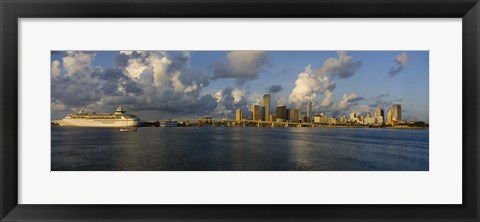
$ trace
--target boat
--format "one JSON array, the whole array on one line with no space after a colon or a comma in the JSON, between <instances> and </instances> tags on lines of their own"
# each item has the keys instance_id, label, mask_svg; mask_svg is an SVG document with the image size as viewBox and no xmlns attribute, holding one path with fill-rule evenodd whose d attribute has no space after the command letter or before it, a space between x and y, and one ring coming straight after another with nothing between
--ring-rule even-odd
<instances>
[{"instance_id":1,"label":"boat","mask_svg":"<svg viewBox=\"0 0 480 222\"><path fill-rule=\"evenodd\" d=\"M65 118L61 120L57 120L56 123L60 126L90 127L98 127L123 128L136 127L140 124L140 119L136 116L131 114L127 114L125 110L124 111L120 105L114 113L105 113L85 112L82 108L78 113L74 114L68 114Z\"/></svg>"},{"instance_id":2,"label":"boat","mask_svg":"<svg viewBox=\"0 0 480 222\"><path fill-rule=\"evenodd\" d=\"M137 131L137 127L136 126L134 127L129 127L128 124L129 126L128 121L128 117L125 123L126 126L124 128L120 128L120 132L135 132Z\"/></svg>"},{"instance_id":3,"label":"boat","mask_svg":"<svg viewBox=\"0 0 480 222\"><path fill-rule=\"evenodd\" d=\"M120 132L133 132L137 131L137 128L135 127L129 127L127 128L120 128Z\"/></svg>"},{"instance_id":4,"label":"boat","mask_svg":"<svg viewBox=\"0 0 480 222\"><path fill-rule=\"evenodd\" d=\"M177 127L178 125L179 124L175 121L170 120L163 122L160 123L160 127Z\"/></svg>"}]
</instances>

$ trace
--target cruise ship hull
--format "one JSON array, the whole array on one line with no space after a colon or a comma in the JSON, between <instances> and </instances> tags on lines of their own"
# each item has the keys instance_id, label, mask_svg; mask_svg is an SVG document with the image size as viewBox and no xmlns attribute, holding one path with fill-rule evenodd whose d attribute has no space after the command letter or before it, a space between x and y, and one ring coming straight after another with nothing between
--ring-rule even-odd
<instances>
[{"instance_id":1,"label":"cruise ship hull","mask_svg":"<svg viewBox=\"0 0 480 222\"><path fill-rule=\"evenodd\" d=\"M64 119L56 121L60 126L65 126L86 127L103 127L107 128L110 127L114 128L129 127L134 127L138 126L139 122L139 121L135 120L117 119Z\"/></svg>"}]
</instances>

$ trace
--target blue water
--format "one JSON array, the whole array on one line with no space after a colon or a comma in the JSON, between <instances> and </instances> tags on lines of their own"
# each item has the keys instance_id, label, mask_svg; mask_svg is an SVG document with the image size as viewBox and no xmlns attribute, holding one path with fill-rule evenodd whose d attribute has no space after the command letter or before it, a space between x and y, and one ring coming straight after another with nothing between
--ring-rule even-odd
<instances>
[{"instance_id":1,"label":"blue water","mask_svg":"<svg viewBox=\"0 0 480 222\"><path fill-rule=\"evenodd\" d=\"M245 127L174 127L170 128L146 127L138 128L138 132L121 132L117 129L75 128L52 127L51 170L56 171L429 171L429 130L366 128L267 128Z\"/></svg>"}]
</instances>

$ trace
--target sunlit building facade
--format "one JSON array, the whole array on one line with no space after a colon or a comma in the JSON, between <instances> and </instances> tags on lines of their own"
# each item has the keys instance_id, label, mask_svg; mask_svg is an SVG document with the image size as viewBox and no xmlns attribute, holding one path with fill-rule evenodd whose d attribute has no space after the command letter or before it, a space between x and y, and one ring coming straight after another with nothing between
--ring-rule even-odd
<instances>
[{"instance_id":1,"label":"sunlit building facade","mask_svg":"<svg viewBox=\"0 0 480 222\"><path fill-rule=\"evenodd\" d=\"M389 110L387 116L387 124L393 124L392 114L391 110Z\"/></svg>"},{"instance_id":2,"label":"sunlit building facade","mask_svg":"<svg viewBox=\"0 0 480 222\"><path fill-rule=\"evenodd\" d=\"M243 114L242 109L236 109L236 121L241 121L243 118Z\"/></svg>"},{"instance_id":3,"label":"sunlit building facade","mask_svg":"<svg viewBox=\"0 0 480 222\"><path fill-rule=\"evenodd\" d=\"M353 111L350 115L350 121L353 122L356 118L356 113L354 112Z\"/></svg>"},{"instance_id":4,"label":"sunlit building facade","mask_svg":"<svg viewBox=\"0 0 480 222\"><path fill-rule=\"evenodd\" d=\"M307 122L311 122L312 120L312 102L309 102L307 106L307 110L306 119Z\"/></svg>"},{"instance_id":5,"label":"sunlit building facade","mask_svg":"<svg viewBox=\"0 0 480 222\"><path fill-rule=\"evenodd\" d=\"M379 123L383 123L384 122L383 118L384 120L384 111L381 107L377 107L375 113L376 122ZM379 122L379 119L381 116L382 120Z\"/></svg>"},{"instance_id":6,"label":"sunlit building facade","mask_svg":"<svg viewBox=\"0 0 480 222\"><path fill-rule=\"evenodd\" d=\"M257 121L261 120L261 116L260 107L259 105L252 105L251 108L251 119L255 121Z\"/></svg>"},{"instance_id":7,"label":"sunlit building facade","mask_svg":"<svg viewBox=\"0 0 480 222\"><path fill-rule=\"evenodd\" d=\"M277 120L286 121L287 119L287 109L285 105L278 105L276 108L276 118Z\"/></svg>"},{"instance_id":8,"label":"sunlit building facade","mask_svg":"<svg viewBox=\"0 0 480 222\"><path fill-rule=\"evenodd\" d=\"M401 105L399 104L393 104L391 108L392 112L392 121L396 123L398 123L402 121L401 114Z\"/></svg>"},{"instance_id":9,"label":"sunlit building facade","mask_svg":"<svg viewBox=\"0 0 480 222\"><path fill-rule=\"evenodd\" d=\"M291 108L293 109L289 109L289 121L292 122L299 122L299 118L298 113L299 115L299 109L295 109Z\"/></svg>"}]
</instances>

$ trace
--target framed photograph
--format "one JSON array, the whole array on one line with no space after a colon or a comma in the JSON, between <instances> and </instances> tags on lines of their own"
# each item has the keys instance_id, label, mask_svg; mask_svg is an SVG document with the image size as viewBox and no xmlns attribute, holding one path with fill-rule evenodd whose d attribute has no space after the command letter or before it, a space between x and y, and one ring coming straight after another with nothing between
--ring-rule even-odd
<instances>
[{"instance_id":1,"label":"framed photograph","mask_svg":"<svg viewBox=\"0 0 480 222\"><path fill-rule=\"evenodd\" d=\"M478 95L479 91L479 1L329 1L173 1L38 1L1 1L1 109L0 116L1 148L0 221L34 221L157 220L162 221L185 220L363 221L368 220L404 221L478 221L479 209Z\"/></svg>"}]
</instances>

